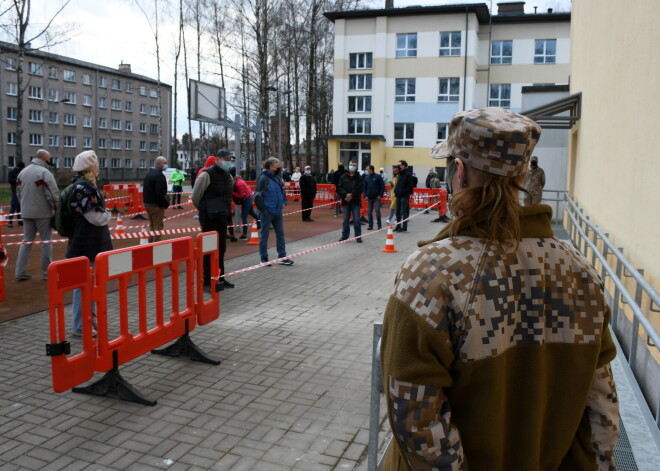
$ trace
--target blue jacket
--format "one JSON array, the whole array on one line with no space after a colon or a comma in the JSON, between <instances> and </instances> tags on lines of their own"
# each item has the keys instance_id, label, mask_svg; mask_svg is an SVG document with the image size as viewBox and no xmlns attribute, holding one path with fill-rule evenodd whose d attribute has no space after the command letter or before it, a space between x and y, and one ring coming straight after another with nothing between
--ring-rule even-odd
<instances>
[{"instance_id":1,"label":"blue jacket","mask_svg":"<svg viewBox=\"0 0 660 471\"><path fill-rule=\"evenodd\" d=\"M286 197L281 178L269 171L263 171L259 177L256 186L256 191L261 191L264 201L264 209L268 211L271 215L275 215L282 214L283 205L286 205Z\"/></svg>"},{"instance_id":2,"label":"blue jacket","mask_svg":"<svg viewBox=\"0 0 660 471\"><path fill-rule=\"evenodd\" d=\"M383 180L380 174L373 173L372 175L367 174L364 178L364 191L366 199L375 199L378 197L383 195L385 188Z\"/></svg>"}]
</instances>

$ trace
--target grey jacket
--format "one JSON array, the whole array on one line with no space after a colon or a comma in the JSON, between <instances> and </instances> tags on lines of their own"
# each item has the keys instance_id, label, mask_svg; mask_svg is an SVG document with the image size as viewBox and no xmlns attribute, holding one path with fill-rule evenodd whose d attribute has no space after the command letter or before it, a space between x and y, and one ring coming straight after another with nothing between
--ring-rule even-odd
<instances>
[{"instance_id":1,"label":"grey jacket","mask_svg":"<svg viewBox=\"0 0 660 471\"><path fill-rule=\"evenodd\" d=\"M55 178L48 168L46 163L42 160L38 158L34 158L29 165L20 172L17 179L17 195L19 199L23 218L30 218L34 219L47 218L51 218L54 214L57 207L57 202L59 197L59 193Z\"/></svg>"}]
</instances>

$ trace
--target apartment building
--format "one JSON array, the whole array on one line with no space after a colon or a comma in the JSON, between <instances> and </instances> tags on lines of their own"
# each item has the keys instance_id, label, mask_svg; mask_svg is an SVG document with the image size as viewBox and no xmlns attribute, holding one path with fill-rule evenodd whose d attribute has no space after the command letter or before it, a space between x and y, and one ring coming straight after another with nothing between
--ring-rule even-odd
<instances>
[{"instance_id":1,"label":"apartment building","mask_svg":"<svg viewBox=\"0 0 660 471\"><path fill-rule=\"evenodd\" d=\"M521 112L523 86L564 85L569 84L570 38L570 13L541 12L524 14L524 2L498 3L498 15L491 15L486 4L474 4L328 12L324 15L335 24L334 96L333 105L333 135L328 136L329 166L334 169L338 161L357 160L360 170L370 164L387 169L401 159L407 160L423 183L427 170L438 164L429 157L430 147L446 138L448 123L457 111L486 106L500 106Z\"/></svg>"},{"instance_id":2,"label":"apartment building","mask_svg":"<svg viewBox=\"0 0 660 471\"><path fill-rule=\"evenodd\" d=\"M27 51L24 57L23 83L25 88L23 100L23 160L26 164L40 147L51 152L53 164L59 169L71 168L76 155L85 150L94 150L99 157L102 176L111 181L140 180L147 173L157 155L169 156L171 147L172 91L170 86L147 77L131 73L130 64L120 64L118 70L40 51ZM0 176L5 182L8 170L16 165L17 93L17 47L12 44L0 41L0 137Z\"/></svg>"}]
</instances>

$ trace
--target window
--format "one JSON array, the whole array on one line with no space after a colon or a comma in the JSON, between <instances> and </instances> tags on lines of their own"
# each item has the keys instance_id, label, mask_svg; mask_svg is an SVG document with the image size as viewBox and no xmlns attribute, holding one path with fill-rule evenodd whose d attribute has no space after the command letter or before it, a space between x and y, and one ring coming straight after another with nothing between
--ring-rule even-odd
<instances>
[{"instance_id":1,"label":"window","mask_svg":"<svg viewBox=\"0 0 660 471\"><path fill-rule=\"evenodd\" d=\"M58 100L58 90L52 89L50 89L48 90L49 94L48 100L51 102L57 102Z\"/></svg>"},{"instance_id":2,"label":"window","mask_svg":"<svg viewBox=\"0 0 660 471\"><path fill-rule=\"evenodd\" d=\"M155 152L159 151L158 150L158 143L156 142L150 142L150 151Z\"/></svg>"},{"instance_id":3,"label":"window","mask_svg":"<svg viewBox=\"0 0 660 471\"><path fill-rule=\"evenodd\" d=\"M140 105L140 114L147 114L147 105Z\"/></svg>"},{"instance_id":4,"label":"window","mask_svg":"<svg viewBox=\"0 0 660 471\"><path fill-rule=\"evenodd\" d=\"M440 32L440 43L439 56L459 56L461 53L461 32L460 31L456 32Z\"/></svg>"},{"instance_id":5,"label":"window","mask_svg":"<svg viewBox=\"0 0 660 471\"><path fill-rule=\"evenodd\" d=\"M67 126L75 126L76 124L76 116L73 114L64 113L64 125Z\"/></svg>"},{"instance_id":6,"label":"window","mask_svg":"<svg viewBox=\"0 0 660 471\"><path fill-rule=\"evenodd\" d=\"M158 109L158 107L156 106L151 106L151 116L159 116Z\"/></svg>"},{"instance_id":7,"label":"window","mask_svg":"<svg viewBox=\"0 0 660 471\"><path fill-rule=\"evenodd\" d=\"M439 83L438 102L459 102L460 84L460 78L440 78Z\"/></svg>"},{"instance_id":8,"label":"window","mask_svg":"<svg viewBox=\"0 0 660 471\"><path fill-rule=\"evenodd\" d=\"M92 121L91 116L84 116L83 119L83 127L86 128L91 128L92 124Z\"/></svg>"},{"instance_id":9,"label":"window","mask_svg":"<svg viewBox=\"0 0 660 471\"><path fill-rule=\"evenodd\" d=\"M115 90L121 90L121 83L119 79L112 79L112 89Z\"/></svg>"},{"instance_id":10,"label":"window","mask_svg":"<svg viewBox=\"0 0 660 471\"><path fill-rule=\"evenodd\" d=\"M43 122L43 115L42 110L38 110L30 109L29 112L29 122L38 123L39 123Z\"/></svg>"},{"instance_id":11,"label":"window","mask_svg":"<svg viewBox=\"0 0 660 471\"><path fill-rule=\"evenodd\" d=\"M132 140L125 140L125 150L132 150ZM131 167L127 166L126 168L132 168L132 165Z\"/></svg>"},{"instance_id":12,"label":"window","mask_svg":"<svg viewBox=\"0 0 660 471\"><path fill-rule=\"evenodd\" d=\"M111 159L111 168L120 168L121 160L118 158L115 158Z\"/></svg>"},{"instance_id":13,"label":"window","mask_svg":"<svg viewBox=\"0 0 660 471\"><path fill-rule=\"evenodd\" d=\"M8 107L7 110L7 120L11 120L13 121L17 120L17 108L15 107Z\"/></svg>"},{"instance_id":14,"label":"window","mask_svg":"<svg viewBox=\"0 0 660 471\"><path fill-rule=\"evenodd\" d=\"M151 91L151 98L158 98L158 89L156 88L152 88Z\"/></svg>"},{"instance_id":15,"label":"window","mask_svg":"<svg viewBox=\"0 0 660 471\"><path fill-rule=\"evenodd\" d=\"M58 70L57 68L53 66L49 66L49 72L48 77L51 79L58 79Z\"/></svg>"},{"instance_id":16,"label":"window","mask_svg":"<svg viewBox=\"0 0 660 471\"><path fill-rule=\"evenodd\" d=\"M489 106L494 106L506 108L510 107L511 84L490 84L489 102Z\"/></svg>"},{"instance_id":17,"label":"window","mask_svg":"<svg viewBox=\"0 0 660 471\"><path fill-rule=\"evenodd\" d=\"M124 160L125 166L125 168L130 169L132 168L132 159L128 159L128 158ZM126 149L128 150L131 148L129 147ZM129 142L131 141L126 141Z\"/></svg>"},{"instance_id":18,"label":"window","mask_svg":"<svg viewBox=\"0 0 660 471\"><path fill-rule=\"evenodd\" d=\"M117 119L113 119L112 118L111 123L112 130L121 130L121 121Z\"/></svg>"},{"instance_id":19,"label":"window","mask_svg":"<svg viewBox=\"0 0 660 471\"><path fill-rule=\"evenodd\" d=\"M75 92L64 91L64 97L62 101L63 103L70 104L76 104L77 100Z\"/></svg>"},{"instance_id":20,"label":"window","mask_svg":"<svg viewBox=\"0 0 660 471\"><path fill-rule=\"evenodd\" d=\"M140 90L139 92L141 96L146 96L147 94L147 87L143 85L140 86Z\"/></svg>"},{"instance_id":21,"label":"window","mask_svg":"<svg viewBox=\"0 0 660 471\"><path fill-rule=\"evenodd\" d=\"M150 127L150 134L158 134L158 125L156 124L151 124Z\"/></svg>"},{"instance_id":22,"label":"window","mask_svg":"<svg viewBox=\"0 0 660 471\"><path fill-rule=\"evenodd\" d=\"M83 84L86 85L91 85L91 74L87 73L86 73L84 74L83 75Z\"/></svg>"},{"instance_id":23,"label":"window","mask_svg":"<svg viewBox=\"0 0 660 471\"><path fill-rule=\"evenodd\" d=\"M28 68L28 72L29 74L42 76L43 74L43 65L37 63L29 62Z\"/></svg>"},{"instance_id":24,"label":"window","mask_svg":"<svg viewBox=\"0 0 660 471\"><path fill-rule=\"evenodd\" d=\"M358 90L372 90L372 74L349 74L349 91Z\"/></svg>"},{"instance_id":25,"label":"window","mask_svg":"<svg viewBox=\"0 0 660 471\"><path fill-rule=\"evenodd\" d=\"M56 112L50 111L49 114L49 124L58 124L58 113Z\"/></svg>"},{"instance_id":26,"label":"window","mask_svg":"<svg viewBox=\"0 0 660 471\"><path fill-rule=\"evenodd\" d=\"M126 85L126 93L133 93L133 84L131 82L127 82Z\"/></svg>"},{"instance_id":27,"label":"window","mask_svg":"<svg viewBox=\"0 0 660 471\"><path fill-rule=\"evenodd\" d=\"M396 78L395 81L395 102L414 102L415 100L416 78Z\"/></svg>"},{"instance_id":28,"label":"window","mask_svg":"<svg viewBox=\"0 0 660 471\"><path fill-rule=\"evenodd\" d=\"M394 123L394 140L393 145L396 147L414 147L414 123Z\"/></svg>"},{"instance_id":29,"label":"window","mask_svg":"<svg viewBox=\"0 0 660 471\"><path fill-rule=\"evenodd\" d=\"M114 150L120 150L121 148L121 144L120 139L112 139L111 144L111 149Z\"/></svg>"},{"instance_id":30,"label":"window","mask_svg":"<svg viewBox=\"0 0 660 471\"><path fill-rule=\"evenodd\" d=\"M107 139L105 138L100 138L99 141L99 149L107 149Z\"/></svg>"},{"instance_id":31,"label":"window","mask_svg":"<svg viewBox=\"0 0 660 471\"><path fill-rule=\"evenodd\" d=\"M139 168L141 169L145 169L146 167L146 159L139 159Z\"/></svg>"},{"instance_id":32,"label":"window","mask_svg":"<svg viewBox=\"0 0 660 471\"><path fill-rule=\"evenodd\" d=\"M8 87L7 95L14 96L16 96L18 92L18 87L17 83L13 82L7 82L7 89Z\"/></svg>"},{"instance_id":33,"label":"window","mask_svg":"<svg viewBox=\"0 0 660 471\"><path fill-rule=\"evenodd\" d=\"M417 57L417 33L403 33L396 35L396 58L407 57Z\"/></svg>"},{"instance_id":34,"label":"window","mask_svg":"<svg viewBox=\"0 0 660 471\"><path fill-rule=\"evenodd\" d=\"M446 140L447 139L449 123L437 123L437 135L436 142L441 142Z\"/></svg>"},{"instance_id":35,"label":"window","mask_svg":"<svg viewBox=\"0 0 660 471\"><path fill-rule=\"evenodd\" d=\"M92 147L92 139L89 137L84 137L83 140L83 148L88 149Z\"/></svg>"},{"instance_id":36,"label":"window","mask_svg":"<svg viewBox=\"0 0 660 471\"><path fill-rule=\"evenodd\" d=\"M71 82L75 82L76 78L76 73L72 70L70 70L64 69L63 74L63 80L66 81Z\"/></svg>"},{"instance_id":37,"label":"window","mask_svg":"<svg viewBox=\"0 0 660 471\"><path fill-rule=\"evenodd\" d=\"M64 139L64 147L76 147L76 137L74 136L65 136Z\"/></svg>"},{"instance_id":38,"label":"window","mask_svg":"<svg viewBox=\"0 0 660 471\"><path fill-rule=\"evenodd\" d=\"M352 96L348 98L348 112L371 112L372 96Z\"/></svg>"},{"instance_id":39,"label":"window","mask_svg":"<svg viewBox=\"0 0 660 471\"><path fill-rule=\"evenodd\" d=\"M372 53L350 53L349 56L349 69L372 69Z\"/></svg>"},{"instance_id":40,"label":"window","mask_svg":"<svg viewBox=\"0 0 660 471\"><path fill-rule=\"evenodd\" d=\"M132 112L132 102L126 101L125 104L125 111L128 112Z\"/></svg>"},{"instance_id":41,"label":"window","mask_svg":"<svg viewBox=\"0 0 660 471\"><path fill-rule=\"evenodd\" d=\"M99 97L99 108L103 108L103 109L107 108L107 98L103 97Z\"/></svg>"},{"instance_id":42,"label":"window","mask_svg":"<svg viewBox=\"0 0 660 471\"><path fill-rule=\"evenodd\" d=\"M99 80L99 88L107 88L107 78L103 77L100 77Z\"/></svg>"},{"instance_id":43,"label":"window","mask_svg":"<svg viewBox=\"0 0 660 471\"><path fill-rule=\"evenodd\" d=\"M146 151L146 141L140 141L140 151ZM142 166L141 168L143 168Z\"/></svg>"},{"instance_id":44,"label":"window","mask_svg":"<svg viewBox=\"0 0 660 471\"><path fill-rule=\"evenodd\" d=\"M550 63L556 63L556 39L549 39L547 40L535 40L534 62L535 64Z\"/></svg>"},{"instance_id":45,"label":"window","mask_svg":"<svg viewBox=\"0 0 660 471\"><path fill-rule=\"evenodd\" d=\"M371 118L348 118L348 134L371 134Z\"/></svg>"},{"instance_id":46,"label":"window","mask_svg":"<svg viewBox=\"0 0 660 471\"><path fill-rule=\"evenodd\" d=\"M146 133L146 123L140 123L139 132L144 133Z\"/></svg>"},{"instance_id":47,"label":"window","mask_svg":"<svg viewBox=\"0 0 660 471\"><path fill-rule=\"evenodd\" d=\"M6 69L15 71L17 66L17 59L15 58L9 57L7 58L6 59Z\"/></svg>"},{"instance_id":48,"label":"window","mask_svg":"<svg viewBox=\"0 0 660 471\"><path fill-rule=\"evenodd\" d=\"M133 130L132 121L125 121L125 126L124 130L129 132Z\"/></svg>"},{"instance_id":49,"label":"window","mask_svg":"<svg viewBox=\"0 0 660 471\"><path fill-rule=\"evenodd\" d=\"M28 97L34 99L41 99L43 98L42 93L42 89L41 87L33 86L29 86L28 89Z\"/></svg>"},{"instance_id":50,"label":"window","mask_svg":"<svg viewBox=\"0 0 660 471\"><path fill-rule=\"evenodd\" d=\"M99 160L99 164L100 168L107 168L107 159L105 158L100 158Z\"/></svg>"},{"instance_id":51,"label":"window","mask_svg":"<svg viewBox=\"0 0 660 471\"><path fill-rule=\"evenodd\" d=\"M83 98L83 106L91 106L91 96L89 95L84 95Z\"/></svg>"},{"instance_id":52,"label":"window","mask_svg":"<svg viewBox=\"0 0 660 471\"><path fill-rule=\"evenodd\" d=\"M512 40L507 41L494 41L491 46L491 57L490 64L512 64Z\"/></svg>"},{"instance_id":53,"label":"window","mask_svg":"<svg viewBox=\"0 0 660 471\"><path fill-rule=\"evenodd\" d=\"M29 134L29 145L32 146L43 146L43 135L41 134Z\"/></svg>"},{"instance_id":54,"label":"window","mask_svg":"<svg viewBox=\"0 0 660 471\"><path fill-rule=\"evenodd\" d=\"M107 129L107 118L99 118L99 128L102 129Z\"/></svg>"},{"instance_id":55,"label":"window","mask_svg":"<svg viewBox=\"0 0 660 471\"><path fill-rule=\"evenodd\" d=\"M10 145L16 145L16 133L13 132L9 132L7 136L7 144Z\"/></svg>"},{"instance_id":56,"label":"window","mask_svg":"<svg viewBox=\"0 0 660 471\"><path fill-rule=\"evenodd\" d=\"M112 110L121 110L121 101L117 99L113 99L112 98L111 103Z\"/></svg>"},{"instance_id":57,"label":"window","mask_svg":"<svg viewBox=\"0 0 660 471\"><path fill-rule=\"evenodd\" d=\"M59 145L59 139L58 135L49 135L49 146L52 147L58 147Z\"/></svg>"},{"instance_id":58,"label":"window","mask_svg":"<svg viewBox=\"0 0 660 471\"><path fill-rule=\"evenodd\" d=\"M67 168L72 168L72 167L74 163L74 158L72 157L65 157L64 160L64 167Z\"/></svg>"}]
</instances>

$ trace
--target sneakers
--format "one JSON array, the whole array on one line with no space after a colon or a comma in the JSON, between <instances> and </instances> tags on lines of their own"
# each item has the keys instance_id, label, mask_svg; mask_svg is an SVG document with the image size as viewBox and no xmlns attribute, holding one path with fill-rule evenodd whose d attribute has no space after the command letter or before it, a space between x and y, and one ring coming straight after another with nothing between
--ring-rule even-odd
<instances>
[{"instance_id":1,"label":"sneakers","mask_svg":"<svg viewBox=\"0 0 660 471\"><path fill-rule=\"evenodd\" d=\"M362 237L358 237L356 240L357 243L361 243L363 242L361 238Z\"/></svg>"},{"instance_id":2,"label":"sneakers","mask_svg":"<svg viewBox=\"0 0 660 471\"><path fill-rule=\"evenodd\" d=\"M345 237L341 237L339 240L339 242L341 242L347 240L347 238Z\"/></svg>"},{"instance_id":3,"label":"sneakers","mask_svg":"<svg viewBox=\"0 0 660 471\"><path fill-rule=\"evenodd\" d=\"M32 279L32 275L25 273L24 274L16 275L15 278L20 281L23 281Z\"/></svg>"},{"instance_id":4,"label":"sneakers","mask_svg":"<svg viewBox=\"0 0 660 471\"><path fill-rule=\"evenodd\" d=\"M231 236L230 239L231 242L237 242L238 239L234 236Z\"/></svg>"},{"instance_id":5,"label":"sneakers","mask_svg":"<svg viewBox=\"0 0 660 471\"><path fill-rule=\"evenodd\" d=\"M240 236L239 239L240 240L247 240L247 236L244 234Z\"/></svg>"},{"instance_id":6,"label":"sneakers","mask_svg":"<svg viewBox=\"0 0 660 471\"><path fill-rule=\"evenodd\" d=\"M277 262L280 265L284 265L289 266L294 264L293 260L288 259Z\"/></svg>"},{"instance_id":7,"label":"sneakers","mask_svg":"<svg viewBox=\"0 0 660 471\"><path fill-rule=\"evenodd\" d=\"M368 230L370 231L373 230L373 226L368 226L367 229Z\"/></svg>"}]
</instances>

